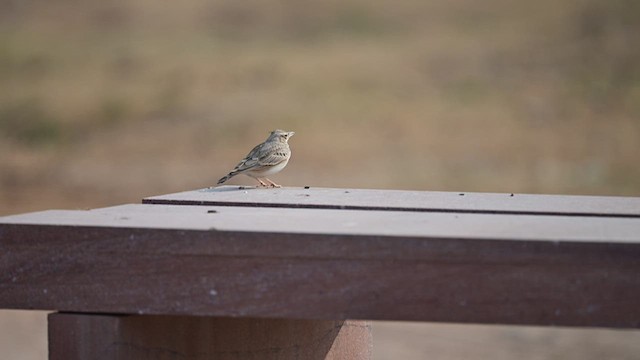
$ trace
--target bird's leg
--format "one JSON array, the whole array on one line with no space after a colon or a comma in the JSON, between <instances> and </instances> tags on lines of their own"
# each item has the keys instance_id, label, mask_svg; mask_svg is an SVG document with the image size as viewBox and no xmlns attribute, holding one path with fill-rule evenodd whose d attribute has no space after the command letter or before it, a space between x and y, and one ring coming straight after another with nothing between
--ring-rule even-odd
<instances>
[{"instance_id":1,"label":"bird's leg","mask_svg":"<svg viewBox=\"0 0 640 360\"><path fill-rule=\"evenodd\" d=\"M259 187L268 187L269 185L261 180L260 178L254 178L260 183Z\"/></svg>"},{"instance_id":2,"label":"bird's leg","mask_svg":"<svg viewBox=\"0 0 640 360\"><path fill-rule=\"evenodd\" d=\"M272 187L277 188L281 188L281 185L279 185L275 183L269 179L268 178L264 178L269 184Z\"/></svg>"}]
</instances>

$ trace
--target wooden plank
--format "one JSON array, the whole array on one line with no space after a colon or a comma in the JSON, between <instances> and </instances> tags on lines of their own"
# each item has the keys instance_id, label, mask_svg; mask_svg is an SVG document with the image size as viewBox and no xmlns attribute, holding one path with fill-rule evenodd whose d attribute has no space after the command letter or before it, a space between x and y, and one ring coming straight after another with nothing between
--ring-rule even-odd
<instances>
[{"instance_id":1,"label":"wooden plank","mask_svg":"<svg viewBox=\"0 0 640 360\"><path fill-rule=\"evenodd\" d=\"M630 218L591 218L465 214L441 214L377 211L344 211L330 210L138 205L85 211L64 212L66 219L46 213L3 218L0 232L0 307L19 309L54 309L63 311L86 312L316 319L373 319L544 325L627 327L640 327L640 260L639 220ZM575 221L573 232L561 233L570 221ZM557 234L548 230L559 218ZM506 239L521 232L518 242ZM504 222L487 223L492 218L502 218ZM589 230L580 234L580 223ZM145 225L139 229L126 222ZM492 232L482 227L494 227ZM446 230L449 236L439 236Z\"/></svg>"},{"instance_id":2,"label":"wooden plank","mask_svg":"<svg viewBox=\"0 0 640 360\"><path fill-rule=\"evenodd\" d=\"M190 359L260 359L289 360L299 359L320 360L371 360L371 328L369 323L360 321L302 320L234 318L222 318L175 316L140 316L55 313L48 316L49 338L49 360L117 359L122 360Z\"/></svg>"},{"instance_id":3,"label":"wooden plank","mask_svg":"<svg viewBox=\"0 0 640 360\"><path fill-rule=\"evenodd\" d=\"M0 223L54 225L124 227L159 229L172 229L267 233L320 234L327 236L340 235L356 235L406 237L522 240L541 241L618 242L640 242L640 218L577 217L487 214L429 213L420 212L305 209L246 207L130 204L86 211L62 210L52 210L28 214L2 217Z\"/></svg>"},{"instance_id":4,"label":"wooden plank","mask_svg":"<svg viewBox=\"0 0 640 360\"><path fill-rule=\"evenodd\" d=\"M223 186L151 197L142 200L147 204L202 205L279 207L329 209L378 210L429 212L480 213L539 215L634 217L640 217L640 197L585 196L545 195L498 193L447 192L387 190L312 188L257 189L250 187Z\"/></svg>"}]
</instances>

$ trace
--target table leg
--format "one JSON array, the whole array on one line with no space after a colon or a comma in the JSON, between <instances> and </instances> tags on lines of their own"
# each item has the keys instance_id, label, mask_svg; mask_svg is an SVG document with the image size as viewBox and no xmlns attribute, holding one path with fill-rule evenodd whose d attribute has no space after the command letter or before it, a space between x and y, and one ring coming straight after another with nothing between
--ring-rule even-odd
<instances>
[{"instance_id":1,"label":"table leg","mask_svg":"<svg viewBox=\"0 0 640 360\"><path fill-rule=\"evenodd\" d=\"M336 360L340 359L359 360L371 359L372 341L370 322L362 321L297 320L285 319L226 318L183 316L129 315L112 315L69 313L51 313L48 318L49 342L49 360L75 360L94 359L99 360L202 359L329 359Z\"/></svg>"}]
</instances>

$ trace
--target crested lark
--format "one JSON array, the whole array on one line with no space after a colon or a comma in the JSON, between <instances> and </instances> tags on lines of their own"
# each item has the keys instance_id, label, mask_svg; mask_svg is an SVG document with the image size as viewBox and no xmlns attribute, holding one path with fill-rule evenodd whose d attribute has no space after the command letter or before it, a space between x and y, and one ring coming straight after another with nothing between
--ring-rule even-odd
<instances>
[{"instance_id":1,"label":"crested lark","mask_svg":"<svg viewBox=\"0 0 640 360\"><path fill-rule=\"evenodd\" d=\"M288 144L288 140L294 135L294 132L288 132L280 130L273 130L270 134L266 141L254 147L244 159L240 161L230 173L219 180L217 184L219 185L225 182L235 175L242 174L255 178L259 182L261 187L282 187L265 177L268 175L275 174L283 169L287 164L291 155L291 151ZM264 179L268 184L263 181Z\"/></svg>"}]
</instances>

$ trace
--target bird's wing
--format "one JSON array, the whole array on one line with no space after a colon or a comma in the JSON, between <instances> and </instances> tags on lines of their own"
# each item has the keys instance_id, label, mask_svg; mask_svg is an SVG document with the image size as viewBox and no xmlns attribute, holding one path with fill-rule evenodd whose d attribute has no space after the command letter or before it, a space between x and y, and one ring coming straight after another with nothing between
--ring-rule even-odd
<instances>
[{"instance_id":1,"label":"bird's wing","mask_svg":"<svg viewBox=\"0 0 640 360\"><path fill-rule=\"evenodd\" d=\"M238 163L232 172L233 173L238 173L253 170L257 170L264 167L277 165L283 161L287 160L289 151L286 147L279 143L273 142L266 142L260 144L253 148L245 158Z\"/></svg>"},{"instance_id":2,"label":"bird's wing","mask_svg":"<svg viewBox=\"0 0 640 360\"><path fill-rule=\"evenodd\" d=\"M258 145L253 148L245 158L238 163L232 172L236 173L245 171L253 169L262 165L260 163L261 155L268 146L269 148L269 143L265 142Z\"/></svg>"},{"instance_id":3,"label":"bird's wing","mask_svg":"<svg viewBox=\"0 0 640 360\"><path fill-rule=\"evenodd\" d=\"M272 166L277 165L284 161L288 159L290 152L286 145L279 143L273 144L265 144L264 151L261 151L259 155L258 162L260 166Z\"/></svg>"}]
</instances>

